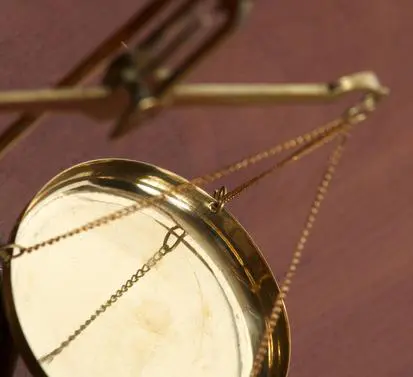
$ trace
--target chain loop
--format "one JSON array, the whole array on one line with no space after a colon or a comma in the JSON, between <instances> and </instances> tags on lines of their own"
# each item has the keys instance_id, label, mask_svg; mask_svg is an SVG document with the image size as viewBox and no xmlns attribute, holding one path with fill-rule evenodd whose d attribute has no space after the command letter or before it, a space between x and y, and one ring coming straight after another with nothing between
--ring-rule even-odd
<instances>
[{"instance_id":1,"label":"chain loop","mask_svg":"<svg viewBox=\"0 0 413 377\"><path fill-rule=\"evenodd\" d=\"M355 125L367 119L368 116L376 109L379 98L373 94L369 94L364 97L360 103L350 108L344 113L343 117L343 121L349 124Z\"/></svg>"},{"instance_id":2,"label":"chain loop","mask_svg":"<svg viewBox=\"0 0 413 377\"><path fill-rule=\"evenodd\" d=\"M223 208L225 204L225 200L228 193L227 187L223 186L221 188L214 191L214 193L213 197L215 201L210 204L210 208L212 212L217 213L219 213Z\"/></svg>"},{"instance_id":3,"label":"chain loop","mask_svg":"<svg viewBox=\"0 0 413 377\"><path fill-rule=\"evenodd\" d=\"M14 259L19 257L23 255L26 251L24 247L17 244L6 244L1 246L0 247L0 260L1 260L6 263L9 263L11 259ZM15 251L17 248L17 254Z\"/></svg>"}]
</instances>

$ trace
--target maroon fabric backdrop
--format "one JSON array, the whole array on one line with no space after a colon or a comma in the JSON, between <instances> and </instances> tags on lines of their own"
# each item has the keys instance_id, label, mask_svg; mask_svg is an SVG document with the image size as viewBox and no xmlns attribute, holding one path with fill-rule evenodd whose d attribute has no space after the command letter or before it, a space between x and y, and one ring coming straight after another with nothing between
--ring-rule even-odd
<instances>
[{"instance_id":1,"label":"maroon fabric backdrop","mask_svg":"<svg viewBox=\"0 0 413 377\"><path fill-rule=\"evenodd\" d=\"M357 131L351 141L340 170L324 205L287 303L292 326L293 342L291 376L410 376L413 369L411 353L413 326L411 319L413 304L413 227L411 198L413 191L413 139L411 95L411 43L413 2L406 0L347 1L343 0L283 1L259 1L245 28L192 76L193 80L248 82L326 81L351 72L368 69L374 70L392 90L392 96L385 101L373 118ZM143 160L169 169L189 178L214 170L232 161L316 126L336 115L347 102L339 105L232 109L196 109L167 112L129 137L112 144L106 138L109 125L98 125L79 116L51 117L0 162L0 230L6 235L25 204L48 179L70 165L90 159L112 156ZM3 0L0 5L0 90L51 85L128 17L137 8L134 1ZM329 148L263 182L229 207L251 233L270 261L279 278L283 276L320 176ZM231 187L249 174L242 174L225 181ZM29 376L21 362L16 377ZM13 116L1 116L0 121L3 128Z\"/></svg>"}]
</instances>

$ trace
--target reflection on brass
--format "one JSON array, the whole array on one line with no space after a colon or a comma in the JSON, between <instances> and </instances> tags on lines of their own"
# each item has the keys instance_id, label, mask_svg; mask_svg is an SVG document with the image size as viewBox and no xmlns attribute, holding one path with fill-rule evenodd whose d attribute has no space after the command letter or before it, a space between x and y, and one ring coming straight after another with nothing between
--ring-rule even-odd
<instances>
[{"instance_id":1,"label":"reflection on brass","mask_svg":"<svg viewBox=\"0 0 413 377\"><path fill-rule=\"evenodd\" d=\"M171 220L179 217L180 227L197 242L212 242L211 249L219 253L220 270L229 269L225 275L238 284L240 290L247 289L252 295L260 295L264 292L272 295L271 311L263 315L257 315L257 309L252 309L253 300L245 304L253 318L264 320L263 337L254 334L256 348L253 353L251 377L266 376L265 361L267 356L271 376L286 376L287 369L275 363L273 358L286 353L279 349L275 353L273 336L277 333L284 308L284 301L317 213L343 148L341 144L334 152L303 232L293 256L290 268L279 292L268 286L269 271L262 265L255 271L250 268L255 264L253 254L243 255L243 248L255 247L242 228L231 225L231 218L225 215L223 203L234 198L246 189L280 167L300 159L321 146L338 138L343 138L375 108L375 101L369 96L359 104L351 108L339 119L299 137L240 161L221 171L187 182L164 171L159 171L155 168L130 161L118 160L104 160L81 165L64 172L50 182L32 201L16 228L16 233L10 244L3 247L3 251L17 250L17 254L6 252L5 287L4 294L8 305L9 321L14 325L15 339L24 339L19 347L38 376L59 376L58 369L67 364L64 359L56 364L56 356L62 357L63 350L70 354L72 347L67 347L82 334L88 335L87 329L111 306L131 288L133 284L126 283L108 300L90 315L79 327L69 330L72 334L56 341L61 344L52 350L39 351L34 355L33 345L27 347L25 341L30 335L30 329L27 334L22 327L39 326L40 316L33 315L25 303L26 288L22 287L22 293L14 292L14 287L20 287L19 282L13 283L13 270L17 279L26 276L30 277L30 271L19 270L20 266L27 266L38 273L41 265L52 271L52 262L40 259L41 264L32 266L29 258L41 258L47 247L64 248L60 253L54 249L53 255L60 255L63 259L72 250L92 249L95 243L87 244L83 235L101 232L107 245L109 226L119 221L129 221L144 211L172 205L175 210L166 217ZM75 194L83 195L90 192L87 203L105 203L100 197L100 193L112 196L108 204L116 198L133 198L132 204L125 203L116 211L103 213L103 217L96 217L89 208L86 213L93 219L69 219L80 211L73 202L70 206L55 209L64 221L70 221L67 228L55 230L50 238L36 227L42 227L48 232L51 228L44 221L52 221L57 215L49 211L37 221L36 216L41 216L41 205L55 204ZM205 196L202 201L194 201L198 194L207 195L195 186L208 183L292 148L297 150L270 169L228 193L224 187L216 192L215 201L218 211L211 208L212 198ZM232 260L221 261L225 253L216 249L216 243L220 238L232 256ZM210 272L214 268L207 263L210 256L201 254L199 258ZM138 272L140 278L152 269L145 265ZM287 347L289 356L289 344L279 339L276 343L283 349ZM128 223L122 223L129 236L136 234L134 229L125 227ZM19 313L33 323L22 325ZM154 231L147 231L143 234L150 240L154 237ZM208 230L202 224L214 228L214 236L208 235ZM194 216L194 223L185 225L188 216ZM67 245L66 242L80 242L83 246ZM66 318L58 315L56 319L59 325ZM135 192L144 193L144 197L132 197ZM242 248L231 244L238 239ZM70 364L72 369L85 363ZM265 289L257 289L261 284L265 280ZM41 366L34 359L48 363ZM244 366L247 357L245 353L242 357ZM66 288L59 288L58 297ZM57 266L67 266L59 260ZM50 321L46 321L47 330L50 326ZM102 181L108 181L101 189ZM139 245L145 245L140 238ZM195 245L189 251L197 250ZM220 218L219 227L215 222ZM199 232L196 238L193 231ZM21 309L16 310L16 303ZM146 224L142 223L136 230Z\"/></svg>"},{"instance_id":2,"label":"reflection on brass","mask_svg":"<svg viewBox=\"0 0 413 377\"><path fill-rule=\"evenodd\" d=\"M177 106L262 105L270 105L286 103L310 103L334 100L352 92L359 92L372 95L378 99L387 94L387 89L380 84L376 76L370 72L363 72L344 77L332 83L286 84L203 84L179 85L173 88L169 97L165 100L150 95L137 101L134 116L155 110L165 106ZM127 108L133 94L128 92L124 87L114 90L101 86L101 87L46 90L20 91L0 93L0 111L17 111L21 110L39 112L47 111L62 112L80 112L86 115L99 120L116 119L123 110Z\"/></svg>"},{"instance_id":3,"label":"reflection on brass","mask_svg":"<svg viewBox=\"0 0 413 377\"><path fill-rule=\"evenodd\" d=\"M388 92L373 72L358 72L327 83L182 84L187 74L241 24L251 7L249 0L153 0L51 89L0 92L0 111L25 111L0 137L0 157L28 132L43 113L80 113L97 120L117 120L111 137L120 137L164 108L175 106L236 106L326 102L333 101L351 93L360 93L362 99L336 119L305 134L245 158L221 170L189 181L153 166L126 160L98 160L78 165L58 175L39 192L19 219L9 244L0 246L0 258L4 272L3 291L6 313L16 344L35 377L53 377L87 375L104 377L123 374L162 376L286 377L290 358L290 337L284 302L316 218L349 136L355 127L366 119ZM227 203L281 168L299 160L328 143L339 141L330 158L283 282L279 288L263 257L246 232L224 208ZM199 188L286 151L292 152L260 173L230 190L223 186L211 197ZM101 84L92 87L78 86L93 74L104 72ZM178 239L172 246L167 242L172 235ZM138 39L132 47L126 42Z\"/></svg>"},{"instance_id":4,"label":"reflection on brass","mask_svg":"<svg viewBox=\"0 0 413 377\"><path fill-rule=\"evenodd\" d=\"M214 201L210 205L211 210L216 213L220 211L224 207L225 201L226 196L228 192L227 187L223 186L219 189L215 190L213 197L214 197Z\"/></svg>"},{"instance_id":5,"label":"reflection on brass","mask_svg":"<svg viewBox=\"0 0 413 377\"><path fill-rule=\"evenodd\" d=\"M0 156L19 140L45 112L79 112L98 120L119 119L111 137L122 136L141 122L157 114L159 109L166 106L247 105L270 105L282 103L312 103L316 101L330 101L352 92L370 93L378 98L388 93L373 72L362 72L346 76L332 82L300 84L198 84L186 85L180 83L193 68L238 27L250 9L250 0L209 0L202 2L198 0L175 1L169 0L154 0L109 38L52 89L0 92L0 111L25 111L24 115L0 136ZM94 87L74 87L102 68L102 63L107 64L102 85ZM136 46L125 50L125 42L136 37L141 37ZM145 34L147 24L158 19L158 25ZM108 57L120 51L119 55L108 64ZM168 7L172 7L167 17L160 18ZM197 36L199 40L194 48L192 39ZM193 49L183 49L186 53L179 53L186 44ZM165 38L172 33L171 39Z\"/></svg>"},{"instance_id":6,"label":"reflection on brass","mask_svg":"<svg viewBox=\"0 0 413 377\"><path fill-rule=\"evenodd\" d=\"M38 193L21 218L13 237L18 244L32 243L45 238L49 233L72 227L99 212L124 207L129 203L166 194L166 200L130 215L122 221L121 227L113 222L80 238L76 237L54 244L53 250L43 249L22 258L14 259L5 266L5 293L9 321L15 338L26 340L18 343L18 347L29 367L36 376L58 377L64 372L77 371L93 376L99 366L92 362L96 358L108 360L102 365L109 370L113 367L119 368L118 375L122 376L122 365L128 364L139 375L139 368L156 362L137 358L134 362L128 357L136 357L136 350L131 349L119 363L105 355L106 347L92 348L97 335L101 345L116 330L115 348L125 342L130 345L135 335L147 340L167 335L140 334L140 325L129 327L127 320L131 309L127 306L138 297L151 297L161 303L168 299L168 307L177 322L170 330L177 334L165 344L169 351L208 341L211 335L216 341L233 327L237 332L226 335L225 342L205 351L205 363L210 355L219 375L227 370L227 376L248 376L269 315L279 290L270 270L261 254L245 231L224 208L216 215L209 208L212 198L201 190L193 186L183 195L172 194L172 189L185 182L182 178L150 165L124 160L99 160L75 166L52 180ZM100 302L97 297L111 295L113 290L108 290L108 267L116 289L122 284L125 270L136 271L136 267L128 261L145 259L153 253L152 245L161 245L165 237L165 226L169 229L175 227L174 218L185 231L185 242L192 246L188 249L184 243L178 244L166 259L160 258L139 274L140 280L136 286L127 283L114 295L112 308L91 316L79 334L75 327L68 343L40 363L38 361L57 346L48 340L56 332L64 334L60 327L69 328L88 311L89 301ZM290 335L285 309L268 343L269 352L262 376L285 377L288 368L290 355ZM154 376L165 375L165 370L174 369L173 359L164 360L159 354L156 359L160 374L154 372ZM193 303L180 301L184 292L176 291L171 297L162 291L179 287L187 289ZM36 289L40 294L42 288L42 300L26 301L27 289ZM197 363L188 356L188 371L201 371ZM54 221L48 224L43 220L55 218L54 213L59 213L64 221L60 224ZM75 270L77 278L70 284L64 284L64 276L70 276ZM209 329L215 319L226 324L224 328ZM203 326L192 329L191 323L198 320L206 321ZM78 291L77 286L87 276L90 283ZM94 254L100 260L91 270L89 263ZM163 329L164 313L159 318L155 328ZM221 358L222 349L239 351ZM265 289L257 290L257 284L265 278ZM179 316L194 317L191 321L181 322ZM72 315L61 317L59 313L67 313L70 307ZM42 274L29 283L40 269ZM179 331L190 336L181 339ZM111 310L116 310L116 317L110 315ZM215 308L212 313L205 305ZM52 277L55 283L46 284ZM69 362L75 357L79 363ZM173 239L169 244L169 250L174 244ZM216 285L216 291L207 291ZM72 262L80 258L80 264ZM117 264L126 258L125 264ZM175 375L190 375L181 372Z\"/></svg>"}]
</instances>

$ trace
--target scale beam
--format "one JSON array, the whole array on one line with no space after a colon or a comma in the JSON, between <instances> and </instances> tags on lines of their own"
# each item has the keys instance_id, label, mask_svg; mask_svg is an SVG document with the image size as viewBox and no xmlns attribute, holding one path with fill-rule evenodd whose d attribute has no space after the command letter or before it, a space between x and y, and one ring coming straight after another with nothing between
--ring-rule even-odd
<instances>
[{"instance_id":1,"label":"scale beam","mask_svg":"<svg viewBox=\"0 0 413 377\"><path fill-rule=\"evenodd\" d=\"M332 101L352 92L359 92L372 95L376 101L388 92L373 72L362 72L343 77L333 82L277 84L268 83L246 84L215 84L211 83L186 85L181 83L187 74L230 34L236 30L249 11L251 2L247 0L154 0L144 8L66 76L53 89L28 90L0 92L0 112L24 112L22 116L0 135L0 156L26 134L45 113L80 113L99 121L116 119L117 123L111 135L116 138L125 135L149 117L155 116L161 108L173 106L185 107L194 106L246 106L311 103ZM101 85L93 87L77 87L85 80L100 71L103 65L107 67ZM120 46L132 38L139 40L133 48L128 48L119 54ZM148 23L157 22L148 32ZM115 58L108 62L109 56L119 53Z\"/></svg>"},{"instance_id":2,"label":"scale beam","mask_svg":"<svg viewBox=\"0 0 413 377\"><path fill-rule=\"evenodd\" d=\"M334 82L327 83L289 84L204 84L178 85L173 88L170 95L165 99L148 96L137 101L135 110L142 113L165 106L237 106L289 104L322 102L335 100L347 94L355 92L374 95L378 99L387 94L388 90L382 86L373 72L363 72L343 77ZM100 86L87 88L67 88L21 91L0 92L0 111L60 112L79 112L98 120L116 119L128 106L132 99L127 87L116 89Z\"/></svg>"}]
</instances>

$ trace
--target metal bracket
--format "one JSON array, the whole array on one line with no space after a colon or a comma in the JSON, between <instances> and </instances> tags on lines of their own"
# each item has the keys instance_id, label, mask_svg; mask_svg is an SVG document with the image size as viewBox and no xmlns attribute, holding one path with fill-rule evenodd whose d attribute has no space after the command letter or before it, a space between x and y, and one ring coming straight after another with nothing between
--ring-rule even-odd
<instances>
[{"instance_id":1,"label":"metal bracket","mask_svg":"<svg viewBox=\"0 0 413 377\"><path fill-rule=\"evenodd\" d=\"M214 200L210 205L210 210L214 213L219 213L223 208L226 202L226 197L228 192L227 187L223 186L219 189L216 189L213 196Z\"/></svg>"},{"instance_id":2,"label":"metal bracket","mask_svg":"<svg viewBox=\"0 0 413 377\"><path fill-rule=\"evenodd\" d=\"M179 83L189 72L238 26L247 13L251 5L250 0L154 0L142 10L64 78L52 89L28 90L0 92L0 112L26 112L0 136L0 155L23 136L45 112L78 112L98 120L119 119L111 137L121 137L147 118L156 115L163 107L178 106L235 106L325 102L337 99L350 92L359 92L372 95L376 101L388 93L387 88L383 87L374 72L359 72L328 83L254 84L202 84L184 85ZM101 85L93 87L74 87L80 82L92 74L102 61L118 50L121 43L137 35L142 37L135 48L124 52L108 65ZM176 56L182 47L186 47L197 32L202 37L196 47L185 51L184 56L177 60ZM153 20L160 21L157 26L148 32L145 28ZM172 7L166 17L160 18L167 7Z\"/></svg>"}]
</instances>

